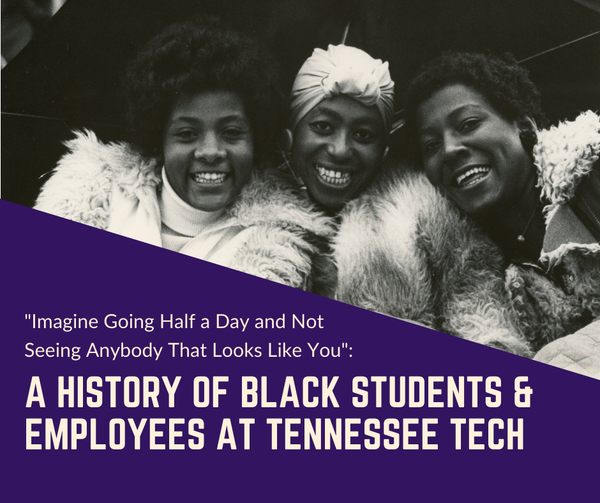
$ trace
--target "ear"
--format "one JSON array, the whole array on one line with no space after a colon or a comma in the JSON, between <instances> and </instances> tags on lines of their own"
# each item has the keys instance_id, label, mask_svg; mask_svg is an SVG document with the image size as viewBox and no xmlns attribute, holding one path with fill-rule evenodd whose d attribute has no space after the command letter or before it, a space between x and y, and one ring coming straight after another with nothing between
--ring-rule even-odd
<instances>
[{"instance_id":1,"label":"ear","mask_svg":"<svg viewBox=\"0 0 600 503\"><path fill-rule=\"evenodd\" d=\"M284 152L291 152L293 145L293 134L291 130L286 128L283 132L282 135L282 141L281 139L283 153Z\"/></svg>"},{"instance_id":2,"label":"ear","mask_svg":"<svg viewBox=\"0 0 600 503\"><path fill-rule=\"evenodd\" d=\"M526 116L516 121L519 132L520 141L526 153L532 156L533 154L534 148L538 141L537 132L537 126L534 119L528 116Z\"/></svg>"},{"instance_id":3,"label":"ear","mask_svg":"<svg viewBox=\"0 0 600 503\"><path fill-rule=\"evenodd\" d=\"M535 119L529 116L524 116L517 120L517 125L520 131L537 132L537 125Z\"/></svg>"}]
</instances>

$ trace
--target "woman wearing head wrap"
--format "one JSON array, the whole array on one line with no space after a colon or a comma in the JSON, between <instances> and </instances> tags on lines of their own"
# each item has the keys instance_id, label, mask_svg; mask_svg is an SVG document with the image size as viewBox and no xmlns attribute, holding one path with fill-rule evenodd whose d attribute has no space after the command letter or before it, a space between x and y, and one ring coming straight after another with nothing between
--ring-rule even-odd
<instances>
[{"instance_id":1,"label":"woman wearing head wrap","mask_svg":"<svg viewBox=\"0 0 600 503\"><path fill-rule=\"evenodd\" d=\"M374 59L362 50L344 45L329 46L327 50L316 49L300 70L292 87L290 128L287 136L291 168L312 199L329 212L335 212L341 209L345 203L360 194L371 182L380 170L387 152L387 143L392 121L394 84L390 77L387 63Z\"/></svg>"}]
</instances>

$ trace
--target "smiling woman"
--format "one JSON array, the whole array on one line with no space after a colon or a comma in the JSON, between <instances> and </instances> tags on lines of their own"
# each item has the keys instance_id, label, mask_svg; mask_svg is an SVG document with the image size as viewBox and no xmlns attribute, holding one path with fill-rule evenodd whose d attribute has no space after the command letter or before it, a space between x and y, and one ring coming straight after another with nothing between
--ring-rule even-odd
<instances>
[{"instance_id":1,"label":"smiling woman","mask_svg":"<svg viewBox=\"0 0 600 503\"><path fill-rule=\"evenodd\" d=\"M362 50L344 45L330 46L327 50L315 49L311 57L304 63L295 79L292 91L290 127L287 132L290 167L307 191L311 199L316 202L327 212L336 213L348 202L365 190L381 169L387 150L387 145L393 111L393 94L394 84L390 77L387 63L374 59Z\"/></svg>"},{"instance_id":2,"label":"smiling woman","mask_svg":"<svg viewBox=\"0 0 600 503\"><path fill-rule=\"evenodd\" d=\"M441 187L452 200L468 214L484 216L499 206L505 210L512 207L522 199L524 192L533 188L535 177L530 158L520 142L519 132L525 128L534 129L533 121L527 119L506 121L498 115L479 92L461 84L454 84L441 89L418 108L417 121L425 172L434 185Z\"/></svg>"},{"instance_id":3,"label":"smiling woman","mask_svg":"<svg viewBox=\"0 0 600 503\"><path fill-rule=\"evenodd\" d=\"M291 160L292 165L305 183L312 198L328 208L339 208L362 192L378 172L382 164L385 151L386 137L378 110L374 107L369 107L344 95L339 95L323 101L309 112L300 122L296 128Z\"/></svg>"},{"instance_id":4,"label":"smiling woman","mask_svg":"<svg viewBox=\"0 0 600 503\"><path fill-rule=\"evenodd\" d=\"M547 130L537 130L536 124L541 122L539 94L524 70L512 58L470 53L448 53L426 65L408 91L407 125L428 179L466 214L475 219L500 247L510 264L506 272L506 285L533 349L538 350L554 339L564 336L596 319L595 323L586 329L586 334L595 333L600 340L600 175L600 118L592 112L586 112L572 122ZM600 363L600 351L579 346L575 352Z\"/></svg>"},{"instance_id":5,"label":"smiling woman","mask_svg":"<svg viewBox=\"0 0 600 503\"><path fill-rule=\"evenodd\" d=\"M254 158L254 144L251 125L239 96L229 91L207 91L193 95L180 97L176 102L166 124L163 144L166 175L171 185L179 197L193 207L207 212L220 210L233 200L250 180Z\"/></svg>"},{"instance_id":6,"label":"smiling woman","mask_svg":"<svg viewBox=\"0 0 600 503\"><path fill-rule=\"evenodd\" d=\"M313 278L313 259L320 253L320 244L331 232L331 223L295 192L293 186L268 168L272 163L276 140L281 132L283 108L277 73L273 60L256 42L210 21L173 24L152 40L129 65L125 81L131 137L131 143L103 144L91 132L79 133L67 145L70 152L63 157L38 197L35 208L63 217L292 286L321 292Z\"/></svg>"}]
</instances>

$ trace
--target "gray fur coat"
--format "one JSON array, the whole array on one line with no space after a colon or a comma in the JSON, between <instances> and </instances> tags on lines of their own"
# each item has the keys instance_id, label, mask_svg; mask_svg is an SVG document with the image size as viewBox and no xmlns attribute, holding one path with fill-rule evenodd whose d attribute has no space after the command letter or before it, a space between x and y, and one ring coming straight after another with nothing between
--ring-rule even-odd
<instances>
[{"instance_id":1,"label":"gray fur coat","mask_svg":"<svg viewBox=\"0 0 600 503\"><path fill-rule=\"evenodd\" d=\"M334 243L334 255L338 269L337 299L363 308L413 322L466 339L524 356L531 356L531 350L520 329L505 290L503 261L498 248L429 183L423 174L398 169L391 171L366 193L346 206L342 215L342 221Z\"/></svg>"}]
</instances>

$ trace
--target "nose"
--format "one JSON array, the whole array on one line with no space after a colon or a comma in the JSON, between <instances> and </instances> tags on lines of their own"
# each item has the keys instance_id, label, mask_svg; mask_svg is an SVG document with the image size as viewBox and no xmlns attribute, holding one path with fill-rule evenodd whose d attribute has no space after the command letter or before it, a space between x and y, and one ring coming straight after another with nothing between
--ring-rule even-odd
<instances>
[{"instance_id":1,"label":"nose","mask_svg":"<svg viewBox=\"0 0 600 503\"><path fill-rule=\"evenodd\" d=\"M443 151L444 159L450 161L455 159L460 158L467 153L468 149L461 140L452 134L446 134L443 139Z\"/></svg>"},{"instance_id":2,"label":"nose","mask_svg":"<svg viewBox=\"0 0 600 503\"><path fill-rule=\"evenodd\" d=\"M224 148L222 143L217 135L213 133L209 133L200 137L195 149L194 154L195 158L210 164L223 160L226 156L226 151Z\"/></svg>"},{"instance_id":3,"label":"nose","mask_svg":"<svg viewBox=\"0 0 600 503\"><path fill-rule=\"evenodd\" d=\"M331 158L335 160L344 160L351 156L352 148L351 141L346 133L341 130L330 137L326 149Z\"/></svg>"}]
</instances>

